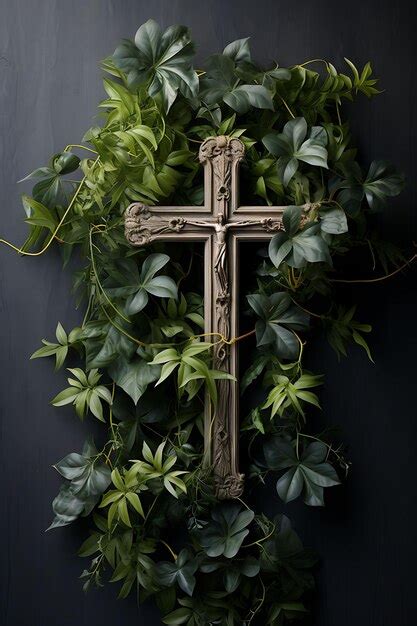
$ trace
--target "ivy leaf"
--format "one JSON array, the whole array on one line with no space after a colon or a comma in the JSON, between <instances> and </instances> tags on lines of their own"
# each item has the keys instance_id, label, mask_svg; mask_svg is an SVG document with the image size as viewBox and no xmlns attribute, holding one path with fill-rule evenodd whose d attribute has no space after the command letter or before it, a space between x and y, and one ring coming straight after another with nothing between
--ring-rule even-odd
<instances>
[{"instance_id":1,"label":"ivy leaf","mask_svg":"<svg viewBox=\"0 0 417 626\"><path fill-rule=\"evenodd\" d=\"M296 580L297 586L298 595L302 589L308 589L314 584L312 575L308 570L317 562L317 558L312 551L304 549L301 541L296 532L292 529L290 520L285 515L279 515L274 519L272 536L263 543L264 548L261 558L261 566L262 570L270 573L278 574L284 578L289 579ZM267 527L269 530L270 523L268 519Z\"/></svg>"},{"instance_id":2,"label":"ivy leaf","mask_svg":"<svg viewBox=\"0 0 417 626\"><path fill-rule=\"evenodd\" d=\"M230 43L225 47L223 51L223 55L229 57L237 64L244 63L248 63L251 61L251 57L249 45L249 38L242 38L234 41Z\"/></svg>"},{"instance_id":3,"label":"ivy leaf","mask_svg":"<svg viewBox=\"0 0 417 626\"><path fill-rule=\"evenodd\" d=\"M122 330L127 329L127 323L123 319L116 316L112 323L100 321L92 321L87 323L80 334L80 338L84 346L86 355L86 365L88 369L101 368L106 368L120 356L130 361L138 346L126 336Z\"/></svg>"},{"instance_id":4,"label":"ivy leaf","mask_svg":"<svg viewBox=\"0 0 417 626\"><path fill-rule=\"evenodd\" d=\"M81 160L74 154L70 152L62 152L52 156L49 162L48 166L37 169L18 182L21 182L32 179L39 179L32 189L33 198L40 203L51 209L58 206L65 207L69 200L69 191L73 188L73 183L67 183L67 187L65 186L66 182L62 177L67 174L71 173L78 169Z\"/></svg>"},{"instance_id":5,"label":"ivy leaf","mask_svg":"<svg viewBox=\"0 0 417 626\"><path fill-rule=\"evenodd\" d=\"M264 453L267 466L271 469L279 470L289 468L277 482L277 491L282 500L287 503L299 497L302 492L304 502L311 506L324 506L323 493L323 488L340 484L337 474L332 465L326 461L328 449L324 443L316 441L307 446L300 458L297 458L294 446L280 437L274 437L264 444Z\"/></svg>"},{"instance_id":6,"label":"ivy leaf","mask_svg":"<svg viewBox=\"0 0 417 626\"><path fill-rule=\"evenodd\" d=\"M198 77L192 66L192 60L194 48L188 29L183 26L171 26L163 33L157 23L153 20L149 20L136 31L134 43L127 39L114 51L113 58L116 67L126 73L128 85L132 88L146 83L149 95L154 98L160 93L164 106L167 113L176 99L179 92L188 97L194 97L198 89Z\"/></svg>"},{"instance_id":7,"label":"ivy leaf","mask_svg":"<svg viewBox=\"0 0 417 626\"><path fill-rule=\"evenodd\" d=\"M260 318L256 323L255 327L258 346L263 346L272 345L279 357L287 359L293 359L297 357L299 349L299 343L297 338L293 332L288 329L298 330L302 330L308 327L309 316L300 309L294 306L288 293L284 292L278 292L269 296L261 294L254 294L246 296L251 307Z\"/></svg>"},{"instance_id":8,"label":"ivy leaf","mask_svg":"<svg viewBox=\"0 0 417 626\"><path fill-rule=\"evenodd\" d=\"M241 394L243 394L246 390L261 374L269 363L271 359L271 355L261 355L256 358L248 368L242 377L240 384Z\"/></svg>"},{"instance_id":9,"label":"ivy leaf","mask_svg":"<svg viewBox=\"0 0 417 626\"><path fill-rule=\"evenodd\" d=\"M320 235L320 224L316 223L310 223L300 230L302 211L300 207L294 206L289 206L284 210L283 217L285 232L279 232L271 239L268 250L269 257L277 269L285 261L289 266L297 268L302 268L308 263L325 262L332 266L332 261L327 243Z\"/></svg>"},{"instance_id":10,"label":"ivy leaf","mask_svg":"<svg viewBox=\"0 0 417 626\"><path fill-rule=\"evenodd\" d=\"M65 457L54 466L57 471L65 478L71 481L72 489L73 493L77 494L82 493L88 497L100 495L105 491L110 483L110 468L104 463L97 462L96 457L88 457L75 453L71 453Z\"/></svg>"},{"instance_id":11,"label":"ivy leaf","mask_svg":"<svg viewBox=\"0 0 417 626\"><path fill-rule=\"evenodd\" d=\"M85 511L85 503L81 498L76 496L71 489L71 485L67 483L62 485L58 494L53 501L52 506L55 516L53 521L47 530L67 525L78 518Z\"/></svg>"},{"instance_id":12,"label":"ivy leaf","mask_svg":"<svg viewBox=\"0 0 417 626\"><path fill-rule=\"evenodd\" d=\"M219 570L223 570L223 583L228 594L233 593L238 587L241 580L241 576L252 578L258 575L260 570L260 562L254 557L248 556L243 559L234 559L226 562L222 561L209 561L200 565L200 570L205 573L210 573Z\"/></svg>"},{"instance_id":13,"label":"ivy leaf","mask_svg":"<svg viewBox=\"0 0 417 626\"><path fill-rule=\"evenodd\" d=\"M348 227L346 215L344 211L341 207L330 207L322 206L319 211L320 223L320 227L321 231L330 234L339 235L348 232Z\"/></svg>"},{"instance_id":14,"label":"ivy leaf","mask_svg":"<svg viewBox=\"0 0 417 626\"><path fill-rule=\"evenodd\" d=\"M204 102L209 105L213 105L223 101L235 111L240 114L246 113L252 106L256 108L274 110L271 93L262 85L240 84L235 72L235 64L232 58L221 54L211 56L207 62L206 75L202 81L201 97Z\"/></svg>"},{"instance_id":15,"label":"ivy leaf","mask_svg":"<svg viewBox=\"0 0 417 626\"><path fill-rule=\"evenodd\" d=\"M363 184L364 191L368 204L370 208L376 210L383 207L388 197L393 197L399 195L403 188L404 184L404 176L397 173L394 167L385 161L373 161L370 166L367 176Z\"/></svg>"},{"instance_id":16,"label":"ivy leaf","mask_svg":"<svg viewBox=\"0 0 417 626\"><path fill-rule=\"evenodd\" d=\"M364 180L360 166L354 161L345 162L338 164L342 174L331 181L329 185L332 193L338 192L337 199L349 215L356 215L360 210L362 202L365 197L369 207L373 210L379 210L386 204L387 198L399 195L404 186L404 176L396 171L394 167L384 161L373 161Z\"/></svg>"},{"instance_id":17,"label":"ivy leaf","mask_svg":"<svg viewBox=\"0 0 417 626\"><path fill-rule=\"evenodd\" d=\"M198 563L192 556L188 549L184 549L179 554L176 559L175 563L163 562L158 564L156 570L160 584L169 587L177 583L182 590L190 596L192 596L196 584L196 580L194 575L198 567Z\"/></svg>"},{"instance_id":18,"label":"ivy leaf","mask_svg":"<svg viewBox=\"0 0 417 626\"><path fill-rule=\"evenodd\" d=\"M307 123L304 118L300 117L289 121L285 125L282 133L271 132L263 137L262 142L271 154L278 157L278 169L281 175L284 185L287 186L298 169L300 161L307 163L314 166L328 168L327 161L327 135L323 127L312 127L309 138L307 140Z\"/></svg>"},{"instance_id":19,"label":"ivy leaf","mask_svg":"<svg viewBox=\"0 0 417 626\"><path fill-rule=\"evenodd\" d=\"M197 538L205 552L210 557L218 557L222 555L229 559L235 557L249 531L247 527L253 521L254 517L253 511L247 510L237 503L230 502L226 502L219 505L212 511L210 520L204 528L196 533Z\"/></svg>"},{"instance_id":20,"label":"ivy leaf","mask_svg":"<svg viewBox=\"0 0 417 626\"><path fill-rule=\"evenodd\" d=\"M263 85L253 85L245 84L233 88L230 92L223 94L223 101L231 107L235 111L240 114L246 113L250 108L252 106L256 108L273 110L273 104L270 92Z\"/></svg>"},{"instance_id":21,"label":"ivy leaf","mask_svg":"<svg viewBox=\"0 0 417 626\"><path fill-rule=\"evenodd\" d=\"M26 223L34 227L45 228L52 232L54 232L58 224L58 219L54 210L50 209L40 202L25 194L22 194L22 203L27 216Z\"/></svg>"},{"instance_id":22,"label":"ivy leaf","mask_svg":"<svg viewBox=\"0 0 417 626\"><path fill-rule=\"evenodd\" d=\"M136 406L141 397L145 392L149 384L156 381L160 374L160 366L151 365L143 359L139 358L135 358L129 361L121 357L111 364L107 371L116 384L124 390L132 399Z\"/></svg>"},{"instance_id":23,"label":"ivy leaf","mask_svg":"<svg viewBox=\"0 0 417 626\"><path fill-rule=\"evenodd\" d=\"M133 259L122 259L114 269L109 267L110 280L122 285L121 287L111 286L107 289L107 294L117 297L127 297L125 308L127 315L133 315L139 312L147 305L149 298L149 294L163 298L172 298L177 299L178 295L176 283L170 277L164 276L155 276L169 261L169 255L155 253L148 256L143 263L140 272L137 265Z\"/></svg>"},{"instance_id":24,"label":"ivy leaf","mask_svg":"<svg viewBox=\"0 0 417 626\"><path fill-rule=\"evenodd\" d=\"M66 525L78 518L82 514L89 514L111 482L111 473L109 467L98 459L97 451L93 443L87 442L84 447L82 454L74 453L69 454L53 467L66 479L53 503L55 518L48 530Z\"/></svg>"}]
</instances>

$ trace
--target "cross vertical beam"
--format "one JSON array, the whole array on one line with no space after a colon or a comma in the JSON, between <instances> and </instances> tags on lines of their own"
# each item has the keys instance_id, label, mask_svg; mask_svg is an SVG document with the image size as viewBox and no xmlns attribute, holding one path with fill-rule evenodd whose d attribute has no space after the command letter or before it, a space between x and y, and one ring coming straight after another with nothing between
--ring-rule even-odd
<instances>
[{"instance_id":1,"label":"cross vertical beam","mask_svg":"<svg viewBox=\"0 0 417 626\"><path fill-rule=\"evenodd\" d=\"M136 202L128 207L125 217L125 232L127 240L134 246L143 246L156 241L199 241L204 243L204 288L205 330L207 334L215 333L228 340L238 335L238 310L239 294L238 247L241 240L259 241L269 239L273 233L283 228L281 216L285 207L238 207L238 165L244 156L244 145L239 139L220 136L206 139L200 147L199 158L204 167L205 200L202 207L189 206L151 207ZM244 478L238 468L239 418L238 388L235 382L228 380L218 380L218 402L215 410L206 399L205 412L205 459L213 468L217 495L220 499L237 498L243 492ZM217 342L214 349L213 366L238 377L238 353L237 344Z\"/></svg>"}]
</instances>

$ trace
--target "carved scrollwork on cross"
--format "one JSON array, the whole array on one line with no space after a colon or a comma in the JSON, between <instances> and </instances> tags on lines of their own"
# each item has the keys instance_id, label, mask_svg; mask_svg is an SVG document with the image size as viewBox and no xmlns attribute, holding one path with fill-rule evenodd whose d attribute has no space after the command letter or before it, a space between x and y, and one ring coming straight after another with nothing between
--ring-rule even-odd
<instances>
[{"instance_id":1,"label":"carved scrollwork on cross","mask_svg":"<svg viewBox=\"0 0 417 626\"><path fill-rule=\"evenodd\" d=\"M214 175L214 190L217 201L222 201L229 202L231 194L231 188L232 170L244 156L244 147L242 143L239 139L225 136L211 137L204 141L200 148L199 156L200 162L211 161Z\"/></svg>"},{"instance_id":2,"label":"carved scrollwork on cross","mask_svg":"<svg viewBox=\"0 0 417 626\"><path fill-rule=\"evenodd\" d=\"M269 218L263 218L260 223L261 227L266 231L272 233L274 233L283 230L283 227L282 220L273 218L271 217L267 217Z\"/></svg>"},{"instance_id":3,"label":"carved scrollwork on cross","mask_svg":"<svg viewBox=\"0 0 417 626\"><path fill-rule=\"evenodd\" d=\"M244 487L244 474L238 473L240 474L228 474L221 480L216 480L217 494L220 499L234 499L238 498L242 495Z\"/></svg>"},{"instance_id":4,"label":"carved scrollwork on cross","mask_svg":"<svg viewBox=\"0 0 417 626\"><path fill-rule=\"evenodd\" d=\"M125 235L127 239L132 245L139 246L149 245L156 237L168 233L180 232L186 226L186 221L182 216L174 217L166 217L157 214L153 214L148 206L141 203L136 203L129 206L125 214Z\"/></svg>"}]
</instances>

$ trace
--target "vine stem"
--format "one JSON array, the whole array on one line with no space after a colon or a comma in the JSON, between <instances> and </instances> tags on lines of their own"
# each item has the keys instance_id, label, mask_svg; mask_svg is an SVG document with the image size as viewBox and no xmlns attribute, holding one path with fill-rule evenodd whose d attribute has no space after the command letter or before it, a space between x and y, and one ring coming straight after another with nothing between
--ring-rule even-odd
<instances>
[{"instance_id":1,"label":"vine stem","mask_svg":"<svg viewBox=\"0 0 417 626\"><path fill-rule=\"evenodd\" d=\"M48 241L40 251L34 252L26 252L23 248L19 248L13 244L1 238L0 240L0 244L4 244L23 256L35 257L40 256L46 252L52 244L53 240L57 238L57 235L65 220L72 208L85 182L87 177L85 175L80 182L78 187L73 196L68 206ZM92 166L92 170L99 161L99 157L97 157Z\"/></svg>"},{"instance_id":2,"label":"vine stem","mask_svg":"<svg viewBox=\"0 0 417 626\"><path fill-rule=\"evenodd\" d=\"M287 103L283 97L278 93L277 94L278 96L285 107L289 113L293 120L294 118L295 120L295 116Z\"/></svg>"},{"instance_id":3,"label":"vine stem","mask_svg":"<svg viewBox=\"0 0 417 626\"><path fill-rule=\"evenodd\" d=\"M177 555L171 548L164 540L160 539L160 543L162 543L167 549L170 553L174 559L175 560L177 559Z\"/></svg>"},{"instance_id":4,"label":"vine stem","mask_svg":"<svg viewBox=\"0 0 417 626\"><path fill-rule=\"evenodd\" d=\"M416 253L400 267L390 273L378 278L370 279L330 279L330 282L337 283L361 284L365 284L381 282L394 276L403 270L407 267L417 259L417 253Z\"/></svg>"},{"instance_id":5,"label":"vine stem","mask_svg":"<svg viewBox=\"0 0 417 626\"><path fill-rule=\"evenodd\" d=\"M94 154L98 155L98 152L86 146L79 144L69 144L65 147L64 152L68 152L71 149L75 147L78 148L88 151Z\"/></svg>"},{"instance_id":6,"label":"vine stem","mask_svg":"<svg viewBox=\"0 0 417 626\"><path fill-rule=\"evenodd\" d=\"M329 62L324 59L320 58L316 58L304 62L293 67L304 67L311 64L316 63L324 63L328 69L329 64L327 63Z\"/></svg>"},{"instance_id":7,"label":"vine stem","mask_svg":"<svg viewBox=\"0 0 417 626\"><path fill-rule=\"evenodd\" d=\"M94 254L93 247L93 243L92 239L93 231L98 232L102 232L103 229L99 228L99 226L94 226L90 229L89 236L89 244L91 261L91 265L96 282L102 294L108 303L115 312L125 321L131 324L131 322L113 303L108 296L101 282L97 271Z\"/></svg>"},{"instance_id":8,"label":"vine stem","mask_svg":"<svg viewBox=\"0 0 417 626\"><path fill-rule=\"evenodd\" d=\"M153 509L159 497L159 495L157 495L154 500L150 507L149 508L147 513L144 519L144 525L145 525L149 517L149 516Z\"/></svg>"},{"instance_id":9,"label":"vine stem","mask_svg":"<svg viewBox=\"0 0 417 626\"><path fill-rule=\"evenodd\" d=\"M265 586L262 580L262 578L258 578L262 586L262 596L259 600L258 606L254 609L251 610L250 613L251 616L247 623L248 625L249 626L252 622L255 616L259 611L263 605L265 600L266 595L266 591Z\"/></svg>"},{"instance_id":10,"label":"vine stem","mask_svg":"<svg viewBox=\"0 0 417 626\"><path fill-rule=\"evenodd\" d=\"M322 315L315 313L305 308L301 305L293 298L291 296L291 299L295 305L307 314L313 317L320 319L322 318Z\"/></svg>"}]
</instances>

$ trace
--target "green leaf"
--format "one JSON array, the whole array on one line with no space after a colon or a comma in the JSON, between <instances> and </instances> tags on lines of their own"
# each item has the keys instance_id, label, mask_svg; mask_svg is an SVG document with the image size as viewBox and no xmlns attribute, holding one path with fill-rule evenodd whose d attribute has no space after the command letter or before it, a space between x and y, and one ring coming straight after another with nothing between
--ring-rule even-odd
<instances>
[{"instance_id":1,"label":"green leaf","mask_svg":"<svg viewBox=\"0 0 417 626\"><path fill-rule=\"evenodd\" d=\"M301 229L297 229L297 219L300 223L301 215L298 207L288 206L284 211L283 219L286 232L279 232L272 238L269 245L268 252L270 258L275 267L279 268L284 261L292 267L299 268L303 268L308 263L324 262L332 266L332 261L327 242L320 236L320 224L311 222Z\"/></svg>"},{"instance_id":2,"label":"green leaf","mask_svg":"<svg viewBox=\"0 0 417 626\"><path fill-rule=\"evenodd\" d=\"M249 367L246 371L241 380L240 385L242 395L248 387L258 378L265 368L271 359L270 355L261 355L256 358Z\"/></svg>"},{"instance_id":3,"label":"green leaf","mask_svg":"<svg viewBox=\"0 0 417 626\"><path fill-rule=\"evenodd\" d=\"M277 491L282 500L287 503L295 499L302 493L306 504L313 506L324 506L323 488L340 484L337 474L331 464L326 460L328 449L324 443L315 441L308 445L301 455L300 459L297 458L294 446L277 436L272 438L264 444L264 454L267 465L270 469L277 470L288 469L277 482Z\"/></svg>"},{"instance_id":4,"label":"green leaf","mask_svg":"<svg viewBox=\"0 0 417 626\"><path fill-rule=\"evenodd\" d=\"M196 580L194 575L198 567L198 563L186 548L179 553L175 563L164 562L157 564L157 571L159 582L164 586L170 587L176 583L182 590L190 596L192 596L196 584Z\"/></svg>"},{"instance_id":5,"label":"green leaf","mask_svg":"<svg viewBox=\"0 0 417 626\"><path fill-rule=\"evenodd\" d=\"M180 91L186 97L195 97L198 87L198 77L191 64L194 48L188 29L182 26L171 26L163 34L157 23L153 20L149 20L137 30L134 43L126 39L115 51L113 57L115 66L127 74L128 86L133 87L143 84L147 85L148 92L151 98L161 94L164 105L165 111L168 112Z\"/></svg>"},{"instance_id":6,"label":"green leaf","mask_svg":"<svg viewBox=\"0 0 417 626\"><path fill-rule=\"evenodd\" d=\"M249 45L249 38L242 38L244 39L239 39L232 42L225 47L223 51L223 55L229 57L237 64L244 63L248 63L251 61L251 57Z\"/></svg>"},{"instance_id":7,"label":"green leaf","mask_svg":"<svg viewBox=\"0 0 417 626\"><path fill-rule=\"evenodd\" d=\"M251 106L261 109L268 109L273 110L273 104L271 94L264 86L258 85L241 85L228 92L223 95L223 101L238 113L242 114L247 112Z\"/></svg>"},{"instance_id":8,"label":"green leaf","mask_svg":"<svg viewBox=\"0 0 417 626\"><path fill-rule=\"evenodd\" d=\"M249 531L247 527L253 521L254 517L253 511L243 509L241 505L233 502L226 502L219 505L212 510L211 518L203 529L197 532L196 536L198 540L205 552L209 557L217 557L223 555L229 559L235 557Z\"/></svg>"},{"instance_id":9,"label":"green leaf","mask_svg":"<svg viewBox=\"0 0 417 626\"><path fill-rule=\"evenodd\" d=\"M160 373L160 366L151 365L146 361L140 358L136 358L131 361L120 358L108 368L109 374L116 384L124 390L132 399L136 405L143 394L144 394L149 384L157 380Z\"/></svg>"},{"instance_id":10,"label":"green leaf","mask_svg":"<svg viewBox=\"0 0 417 626\"><path fill-rule=\"evenodd\" d=\"M354 161L348 161L339 163L340 176L335 177L329 184L332 193L338 192L337 196L337 200L349 215L356 215L360 211L362 202L365 196L369 207L373 210L379 210L386 204L387 198L397 196L402 190L404 186L404 176L396 171L391 165L384 161L373 161L364 180L360 166Z\"/></svg>"},{"instance_id":11,"label":"green leaf","mask_svg":"<svg viewBox=\"0 0 417 626\"><path fill-rule=\"evenodd\" d=\"M322 320L326 333L327 340L336 353L338 357L347 355L347 348L349 344L353 342L365 349L369 359L373 362L372 356L368 345L362 334L371 332L372 328L369 324L362 324L353 319L356 309L355 305L348 309L340 305L333 314L328 316L323 316Z\"/></svg>"},{"instance_id":12,"label":"green leaf","mask_svg":"<svg viewBox=\"0 0 417 626\"><path fill-rule=\"evenodd\" d=\"M265 86L257 84L239 84L235 70L235 63L233 59L233 53L239 54L237 51L237 46L233 46L234 50L230 49L231 54L223 55L220 54L212 55L207 62L206 67L206 73L201 82L201 95L203 102L209 105L213 105L222 101L240 114L244 114L249 110L251 106L256 108L274 110L271 92Z\"/></svg>"},{"instance_id":13,"label":"green leaf","mask_svg":"<svg viewBox=\"0 0 417 626\"><path fill-rule=\"evenodd\" d=\"M27 203L31 211L35 211L32 218L30 212L27 218L36 220L32 223L36 224L38 219L42 219L46 218L46 222L40 225L51 229L51 220L55 220L47 210L54 209L58 206L65 207L68 203L73 184L65 185L66 181L61 177L67 174L75 171L79 167L80 159L75 155L69 152L62 152L52 156L47 167L38 168L19 182L21 182L31 179L40 179L33 188L32 193L34 202L27 195L23 201Z\"/></svg>"},{"instance_id":14,"label":"green leaf","mask_svg":"<svg viewBox=\"0 0 417 626\"><path fill-rule=\"evenodd\" d=\"M284 185L287 186L298 169L300 161L318 167L328 168L327 161L327 152L326 148L327 140L327 136L323 128L319 127L312 127L309 138L307 140L307 121L302 117L298 117L286 123L282 133L271 132L263 137L262 142L270 153L278 158L278 171L280 172Z\"/></svg>"},{"instance_id":15,"label":"green leaf","mask_svg":"<svg viewBox=\"0 0 417 626\"><path fill-rule=\"evenodd\" d=\"M285 292L278 292L269 296L261 294L253 294L246 297L251 307L260 318L255 325L257 341L257 346L263 346L272 345L280 358L293 359L297 357L299 350L299 343L297 337L288 329L301 330L307 328L309 319L308 315L293 305L289 294Z\"/></svg>"},{"instance_id":16,"label":"green leaf","mask_svg":"<svg viewBox=\"0 0 417 626\"><path fill-rule=\"evenodd\" d=\"M176 625L185 624L189 619L193 612L189 609L184 607L180 607L182 608L177 609L166 616L162 620L164 624L172 625Z\"/></svg>"},{"instance_id":17,"label":"green leaf","mask_svg":"<svg viewBox=\"0 0 417 626\"><path fill-rule=\"evenodd\" d=\"M168 263L169 257L164 254L155 253L148 256L143 263L139 274L138 267L133 259L124 259L119 261L115 268L109 268L111 279L106 291L108 295L118 298L127 296L125 310L127 315L134 315L142 310L147 304L149 299L148 294L164 298L177 298L178 296L176 283L170 278L166 276L156 276L154 275Z\"/></svg>"},{"instance_id":18,"label":"green leaf","mask_svg":"<svg viewBox=\"0 0 417 626\"><path fill-rule=\"evenodd\" d=\"M348 227L346 215L341 207L328 207L322 206L319 211L320 221L320 227L323 232L331 234L338 235L348 232Z\"/></svg>"}]
</instances>

